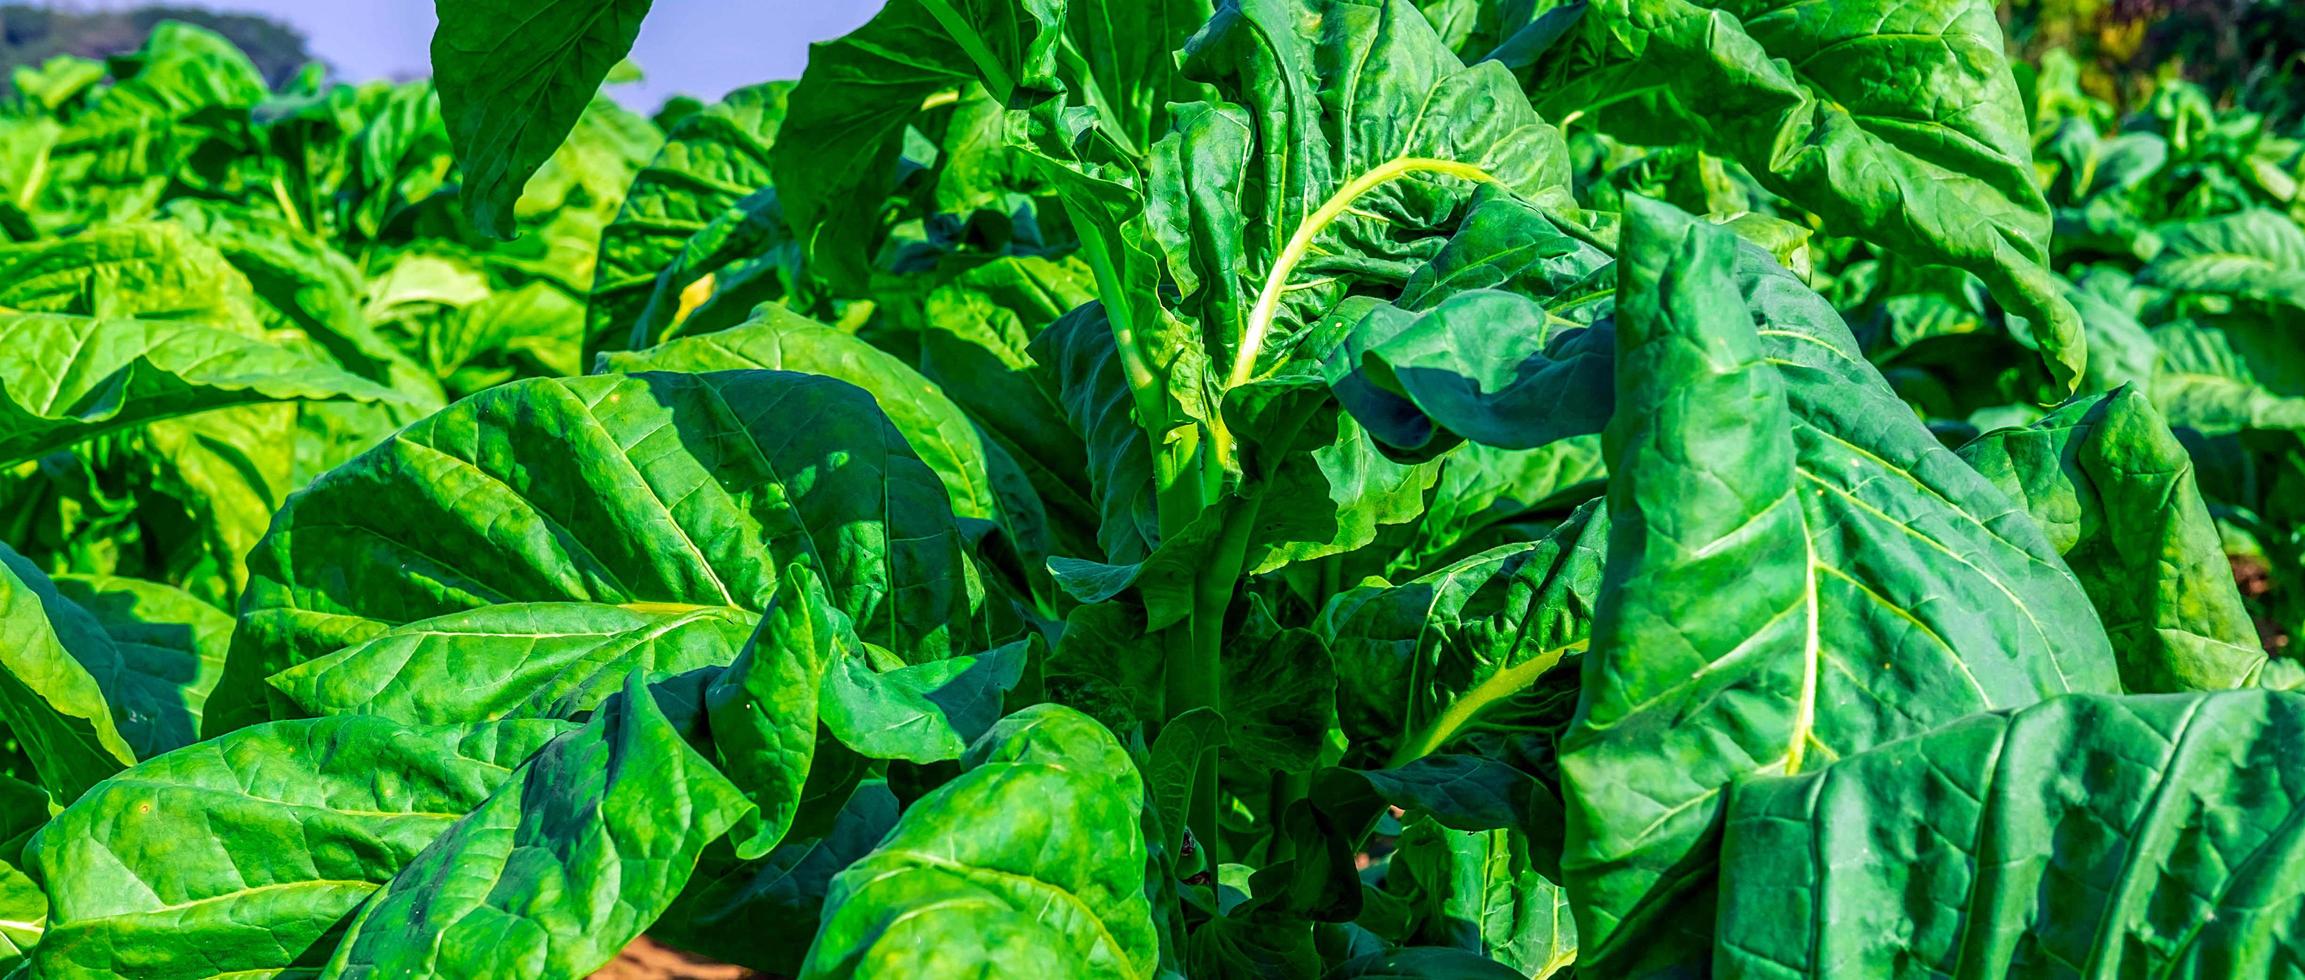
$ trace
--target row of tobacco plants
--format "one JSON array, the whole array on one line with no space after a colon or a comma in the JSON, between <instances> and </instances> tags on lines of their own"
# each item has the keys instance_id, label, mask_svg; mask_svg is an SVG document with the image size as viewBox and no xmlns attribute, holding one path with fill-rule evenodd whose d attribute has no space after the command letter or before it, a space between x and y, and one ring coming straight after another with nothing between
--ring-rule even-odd
<instances>
[{"instance_id":1,"label":"row of tobacco plants","mask_svg":"<svg viewBox=\"0 0 2305 980\"><path fill-rule=\"evenodd\" d=\"M168 24L132 55L19 70L0 127L0 444L0 952L26 977L582 977L641 934L774 975L1087 977L2268 976L2305 968L2305 681L2283 643L2305 620L2305 346L2300 144L2278 123L2179 81L2120 111L2090 96L2070 58L2012 66L1992 7L1977 0L893 0L862 29L814 48L804 75L639 117L598 93L622 79L647 0L442 3L433 82L341 86L315 70L277 91L213 34Z\"/></svg>"}]
</instances>

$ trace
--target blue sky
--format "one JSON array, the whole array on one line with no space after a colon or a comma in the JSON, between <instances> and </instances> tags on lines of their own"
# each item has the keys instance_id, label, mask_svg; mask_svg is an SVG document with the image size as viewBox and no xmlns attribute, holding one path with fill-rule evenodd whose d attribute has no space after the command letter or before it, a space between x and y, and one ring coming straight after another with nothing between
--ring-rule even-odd
<instances>
[{"instance_id":1,"label":"blue sky","mask_svg":"<svg viewBox=\"0 0 2305 980\"><path fill-rule=\"evenodd\" d=\"M712 100L732 88L767 79L796 77L805 64L807 44L843 35L869 18L883 0L656 0L632 54L649 77L641 84L612 91L632 107L650 111L670 95L683 92ZM433 0L189 0L195 6L266 14L300 27L310 39L312 49L351 79L428 74L428 45L435 19ZM105 0L99 7L133 6L133 0Z\"/></svg>"}]
</instances>

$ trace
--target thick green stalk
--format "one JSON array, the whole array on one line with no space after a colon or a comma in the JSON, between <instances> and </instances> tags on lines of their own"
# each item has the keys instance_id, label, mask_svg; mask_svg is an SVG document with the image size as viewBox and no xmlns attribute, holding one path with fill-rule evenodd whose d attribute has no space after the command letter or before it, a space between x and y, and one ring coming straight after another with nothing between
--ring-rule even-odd
<instances>
[{"instance_id":1,"label":"thick green stalk","mask_svg":"<svg viewBox=\"0 0 2305 980\"><path fill-rule=\"evenodd\" d=\"M1172 658L1168 664L1169 691L1178 696L1168 704L1171 716L1205 705L1221 713L1225 710L1222 655L1224 623L1246 564L1247 545L1257 516L1257 501L1249 500L1227 519L1213 554L1195 584L1193 615L1188 625L1192 642L1182 663ZM1200 761L1186 823L1208 851L1210 867L1222 859L1220 844L1221 797L1218 754L1211 753Z\"/></svg>"}]
</instances>

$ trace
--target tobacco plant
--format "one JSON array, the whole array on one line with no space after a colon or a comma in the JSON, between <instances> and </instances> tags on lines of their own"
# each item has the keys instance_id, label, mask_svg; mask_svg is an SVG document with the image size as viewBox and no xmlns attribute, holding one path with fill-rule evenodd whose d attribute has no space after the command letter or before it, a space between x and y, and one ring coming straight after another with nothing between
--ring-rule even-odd
<instances>
[{"instance_id":1,"label":"tobacco plant","mask_svg":"<svg viewBox=\"0 0 2305 980\"><path fill-rule=\"evenodd\" d=\"M641 935L778 976L1442 977L2268 975L2297 972L2303 674L2260 642L2292 600L2241 593L2228 552L2298 575L2288 504L2297 398L2276 333L2297 302L2296 150L2175 87L2123 130L2056 68L2012 70L1992 7L1975 0L1777 4L1642 0L893 0L856 33L814 47L805 74L644 121L605 102L648 3L442 3L433 84L240 91L229 50L179 56L180 27L109 66L64 62L18 77L0 220L0 446L18 490L0 559L0 708L18 765L0 789L0 932L26 976L585 976ZM215 492L137 474L175 447L286 464L231 535ZM147 556L186 529L211 531L190 565Z\"/></svg>"}]
</instances>

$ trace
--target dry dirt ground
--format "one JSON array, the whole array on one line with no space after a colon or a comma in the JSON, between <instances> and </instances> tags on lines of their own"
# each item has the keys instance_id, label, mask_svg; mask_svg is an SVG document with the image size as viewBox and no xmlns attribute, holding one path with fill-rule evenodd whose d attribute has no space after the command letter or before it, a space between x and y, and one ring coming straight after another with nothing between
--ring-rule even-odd
<instances>
[{"instance_id":1,"label":"dry dirt ground","mask_svg":"<svg viewBox=\"0 0 2305 980\"><path fill-rule=\"evenodd\" d=\"M737 980L760 977L757 973L743 968L719 963L661 945L644 936L623 951L618 958L592 975L596 980Z\"/></svg>"}]
</instances>

